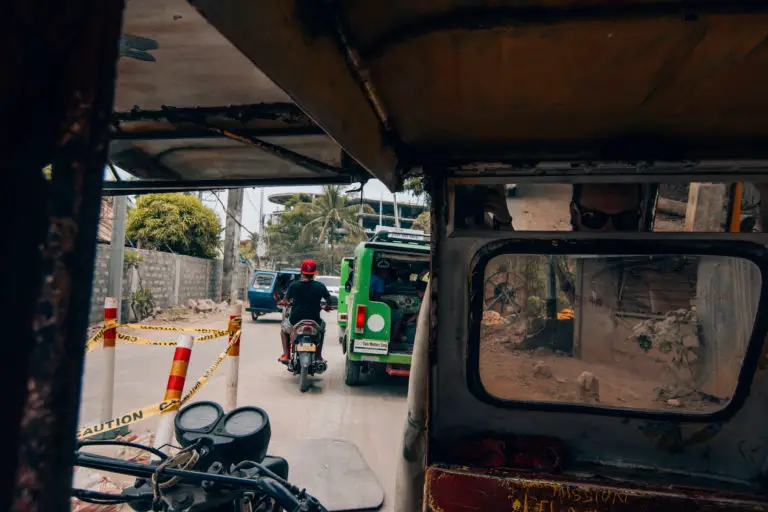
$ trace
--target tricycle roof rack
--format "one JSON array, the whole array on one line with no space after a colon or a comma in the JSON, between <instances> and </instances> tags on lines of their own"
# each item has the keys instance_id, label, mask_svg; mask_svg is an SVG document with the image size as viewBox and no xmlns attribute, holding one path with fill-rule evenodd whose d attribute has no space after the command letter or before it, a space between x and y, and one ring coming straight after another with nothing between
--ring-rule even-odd
<instances>
[{"instance_id":1,"label":"tricycle roof rack","mask_svg":"<svg viewBox=\"0 0 768 512\"><path fill-rule=\"evenodd\" d=\"M370 242L380 242L403 243L421 245L429 245L430 235L418 230L399 228L393 228L385 226L377 226Z\"/></svg>"}]
</instances>

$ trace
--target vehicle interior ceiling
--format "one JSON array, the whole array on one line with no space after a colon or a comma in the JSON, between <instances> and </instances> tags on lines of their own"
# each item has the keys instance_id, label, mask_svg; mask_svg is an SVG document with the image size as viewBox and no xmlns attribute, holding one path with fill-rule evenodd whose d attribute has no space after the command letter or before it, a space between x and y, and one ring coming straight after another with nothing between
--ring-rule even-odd
<instances>
[{"instance_id":1,"label":"vehicle interior ceiling","mask_svg":"<svg viewBox=\"0 0 768 512\"><path fill-rule=\"evenodd\" d=\"M542 182L759 182L766 176L768 98L762 93L768 80L766 7L751 2L624 2L620 4L554 1L520 3L516 1L458 3L441 0L377 2L367 1L305 3L192 0L208 21L287 94L360 164L394 191L411 172L458 179L452 185ZM707 417L608 411L601 406L506 408L466 387L478 371L471 366L474 330L480 321L466 273L439 270L474 267L476 252L490 242L520 237L520 247L546 235L470 231L440 239L440 251L431 269L442 290L452 290L450 302L437 301L439 349L434 352L430 409L430 463L452 462L447 450L465 435L478 433L474 418L484 418L483 430L503 434L536 434L565 445L577 464L568 469L630 478L651 478L643 468L662 470L668 482L681 485L704 481L711 486L758 490L768 445L752 432L768 427L768 418L754 398L725 416L730 429ZM449 234L451 185L432 188L437 233ZM753 397L768 393L768 375L758 370L751 382ZM611 235L615 250L631 247L636 235ZM747 445L757 455L748 465L739 454L739 445ZM471 326L458 311L470 312ZM452 410L464 410L462 415L439 413ZM748 235L720 235L721 240Z\"/></svg>"}]
</instances>

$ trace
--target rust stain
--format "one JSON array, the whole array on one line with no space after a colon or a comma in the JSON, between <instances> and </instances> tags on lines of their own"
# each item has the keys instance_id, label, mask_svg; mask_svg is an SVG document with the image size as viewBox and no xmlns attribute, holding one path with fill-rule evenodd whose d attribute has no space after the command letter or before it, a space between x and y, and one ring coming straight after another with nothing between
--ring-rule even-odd
<instances>
[{"instance_id":1,"label":"rust stain","mask_svg":"<svg viewBox=\"0 0 768 512\"><path fill-rule=\"evenodd\" d=\"M597 512L623 510L631 511L690 512L768 510L768 501L763 497L721 495L703 490L677 492L668 488L632 488L621 486L608 486L602 483L580 480L557 479L550 476L538 478L511 472L502 475L492 474L485 470L477 469L471 472L457 472L452 468L439 466L430 468L427 474L427 495L431 510L443 512L459 512L469 510L483 510L525 512Z\"/></svg>"}]
</instances>

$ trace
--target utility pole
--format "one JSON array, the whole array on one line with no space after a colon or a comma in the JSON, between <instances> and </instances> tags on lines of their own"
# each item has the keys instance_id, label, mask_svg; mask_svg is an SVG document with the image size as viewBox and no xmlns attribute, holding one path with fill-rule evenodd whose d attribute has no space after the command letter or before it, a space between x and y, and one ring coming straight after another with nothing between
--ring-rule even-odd
<instances>
[{"instance_id":1,"label":"utility pole","mask_svg":"<svg viewBox=\"0 0 768 512\"><path fill-rule=\"evenodd\" d=\"M115 323L120 324L122 319L122 288L125 245L125 239L127 204L126 196L114 196L113 201L113 212L110 253L108 268L108 277L107 296L105 302L105 319L109 316L114 316ZM104 381L102 392L102 411L101 418L104 423L112 418L115 375L115 363L114 330L111 330L112 334L111 344L108 344L108 334L104 335L103 359ZM103 439L114 439L120 435L126 435L128 431L128 426L123 426L118 429L102 433L98 438ZM107 316L108 307L113 313Z\"/></svg>"},{"instance_id":2,"label":"utility pole","mask_svg":"<svg viewBox=\"0 0 768 512\"><path fill-rule=\"evenodd\" d=\"M399 214L397 200L396 194L393 194L394 217L395 219L395 228L399 229L400 227Z\"/></svg>"},{"instance_id":3,"label":"utility pole","mask_svg":"<svg viewBox=\"0 0 768 512\"><path fill-rule=\"evenodd\" d=\"M125 196L115 196L113 199L113 215L110 254L108 269L108 282L107 297L117 297L117 323L121 323L122 301L122 290L125 244L126 219L127 205Z\"/></svg>"},{"instance_id":4,"label":"utility pole","mask_svg":"<svg viewBox=\"0 0 768 512\"><path fill-rule=\"evenodd\" d=\"M233 286L234 272L237 256L239 249L240 233L241 229L239 224L241 223L244 192L242 188L228 190L227 209L230 215L226 215L224 249L223 254L222 291L222 300L228 300L232 305L237 299L237 287Z\"/></svg>"},{"instance_id":5,"label":"utility pole","mask_svg":"<svg viewBox=\"0 0 768 512\"><path fill-rule=\"evenodd\" d=\"M258 246L261 247L265 238L265 230L264 213L263 215L264 207L264 187L260 187L259 217L259 227L258 231L259 235L259 241Z\"/></svg>"}]
</instances>

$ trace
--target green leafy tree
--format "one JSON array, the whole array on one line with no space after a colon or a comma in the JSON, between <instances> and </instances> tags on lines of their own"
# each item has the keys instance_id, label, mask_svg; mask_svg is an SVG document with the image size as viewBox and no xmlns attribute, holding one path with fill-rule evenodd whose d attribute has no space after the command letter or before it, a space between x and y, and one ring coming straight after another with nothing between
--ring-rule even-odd
<instances>
[{"instance_id":1,"label":"green leafy tree","mask_svg":"<svg viewBox=\"0 0 768 512\"><path fill-rule=\"evenodd\" d=\"M431 219L429 210L419 214L414 221L412 225L412 229L421 230L428 234L431 232Z\"/></svg>"},{"instance_id":2,"label":"green leafy tree","mask_svg":"<svg viewBox=\"0 0 768 512\"><path fill-rule=\"evenodd\" d=\"M431 201L431 198L425 187L424 178L422 177L413 177L405 180L404 185L404 189L414 195L418 201L426 205L430 205Z\"/></svg>"},{"instance_id":3,"label":"green leafy tree","mask_svg":"<svg viewBox=\"0 0 768 512\"><path fill-rule=\"evenodd\" d=\"M153 194L139 197L134 208L129 211L126 233L129 238L140 243L142 248L175 253L204 258L215 258L219 247L221 228L218 217L213 210L203 205L196 196L181 194Z\"/></svg>"},{"instance_id":4,"label":"green leafy tree","mask_svg":"<svg viewBox=\"0 0 768 512\"><path fill-rule=\"evenodd\" d=\"M267 259L277 263L283 262L290 267L297 267L304 258L311 257L307 255L316 249L311 241L302 241L301 236L303 228L311 218L308 212L309 203L289 200L285 208L279 217L277 222L270 222L265 226L266 250Z\"/></svg>"},{"instance_id":5,"label":"green leafy tree","mask_svg":"<svg viewBox=\"0 0 768 512\"><path fill-rule=\"evenodd\" d=\"M351 254L356 244L365 239L364 231L357 221L358 204L349 204L340 187L325 187L325 195L313 198L307 194L297 194L287 201L278 221L267 225L265 229L267 248L267 258L272 261L279 262L288 267L298 267L302 260L310 258L318 262L320 272L326 274L337 274L341 258ZM364 211L374 212L369 206L363 206Z\"/></svg>"}]
</instances>

